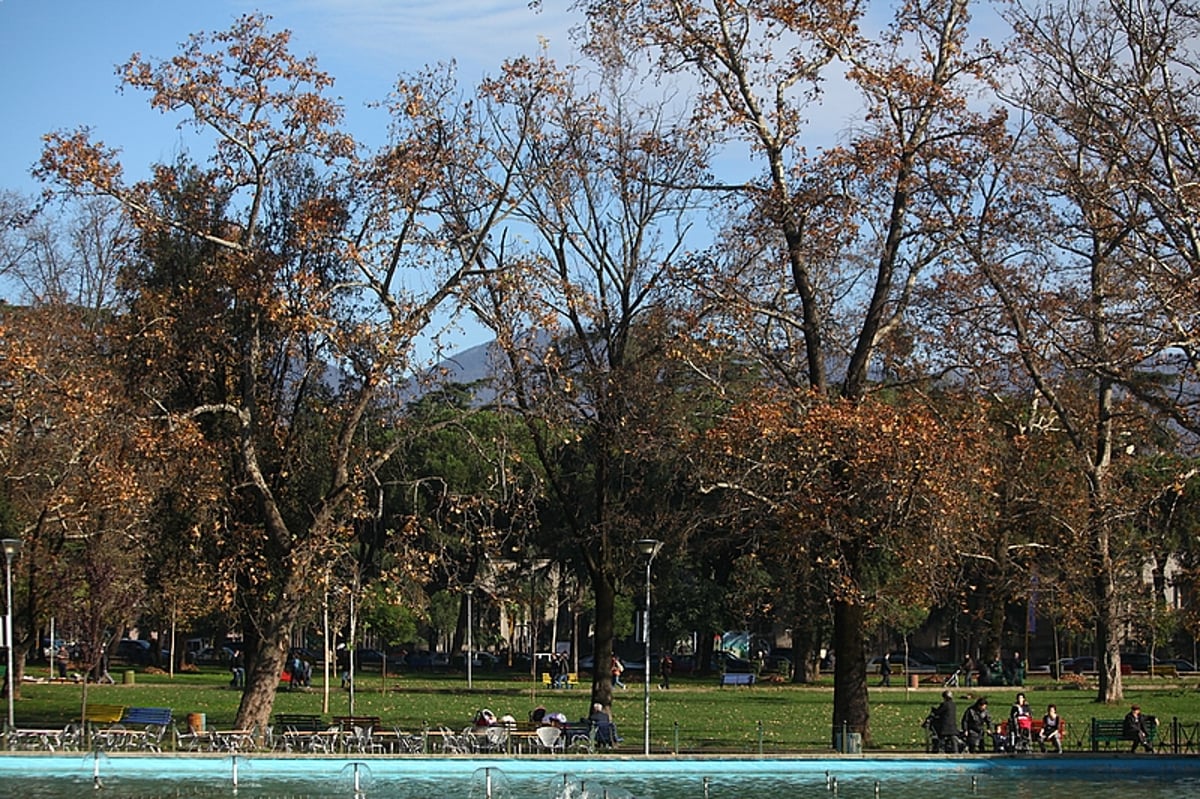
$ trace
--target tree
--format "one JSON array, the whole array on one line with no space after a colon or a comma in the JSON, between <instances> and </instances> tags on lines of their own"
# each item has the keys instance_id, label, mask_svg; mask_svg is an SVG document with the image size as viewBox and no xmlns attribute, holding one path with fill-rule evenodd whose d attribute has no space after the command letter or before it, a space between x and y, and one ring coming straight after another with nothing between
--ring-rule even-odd
<instances>
[{"instance_id":1,"label":"tree","mask_svg":"<svg viewBox=\"0 0 1200 799\"><path fill-rule=\"evenodd\" d=\"M944 296L961 298L950 337L979 341L989 354L973 359L1010 386L1023 379L1041 397L1074 452L1075 467L1087 486L1087 518L1083 540L1089 558L1098 647L1103 658L1098 700L1120 700L1121 581L1138 566L1130 561L1127 519L1145 500L1118 480L1138 448L1121 443L1147 422L1131 396L1180 421L1187 417L1192 391L1180 387L1189 370L1177 337L1178 286L1159 279L1187 261L1186 251L1149 245L1181 240L1165 234L1145 196L1160 171L1175 188L1179 173L1167 140L1179 134L1181 118L1163 113L1191 100L1174 94L1172 65L1148 53L1167 53L1177 30L1159 26L1174 4L1151 7L1103 3L1044 8L1016 7L1012 14L1022 86L1013 99L1028 119L999 145L979 177L970 215L979 221L962 240L963 260L975 266L982 286L966 278ZM1185 191L1169 202L1171 219L1187 196ZM1159 210L1170 191L1158 186Z\"/></svg>"},{"instance_id":2,"label":"tree","mask_svg":"<svg viewBox=\"0 0 1200 799\"><path fill-rule=\"evenodd\" d=\"M700 173L700 154L684 123L668 120L662 111L637 107L618 73L604 74L600 92L589 94L545 60L515 64L497 99L517 118L511 127L529 138L512 191L520 231L532 231L532 242L515 253L496 246L489 253L506 268L483 286L473 302L478 317L493 331L506 360L507 381L500 394L525 420L548 490L543 523L557 539L564 562L577 564L588 577L595 603L594 662L607 663L613 651L621 580L636 569L635 539L671 530L677 485L653 451L664 435L678 441L673 426L682 418L667 346L683 327L672 311L671 281L686 240L691 185ZM592 701L611 704L611 675L599 667L593 672Z\"/></svg>"},{"instance_id":3,"label":"tree","mask_svg":"<svg viewBox=\"0 0 1200 799\"><path fill-rule=\"evenodd\" d=\"M364 489L403 441L387 432L401 420L375 411L395 403L414 364L414 346L474 263L462 234L442 227L443 201L460 187L459 172L474 168L471 106L457 104L446 83L400 80L393 100L391 136L379 153L358 158L351 138L339 130L343 110L325 95L333 80L308 59L291 55L288 32L271 33L263 16L245 16L224 33L193 35L176 57L158 63L136 55L120 69L124 85L149 91L152 107L187 114L186 123L207 132L214 142L210 168L160 165L146 182L127 186L114 152L82 132L50 134L39 173L74 189L117 199L140 229L145 262L129 272L131 348L145 357L133 377L168 426L177 420L197 420L225 468L222 524L203 531L204 542L236 581L235 600L246 640L247 687L236 719L239 727L266 727L288 644L311 574L329 553L343 550L364 510ZM505 198L485 195L476 201L496 218Z\"/></svg>"},{"instance_id":4,"label":"tree","mask_svg":"<svg viewBox=\"0 0 1200 799\"><path fill-rule=\"evenodd\" d=\"M697 285L736 320L741 339L755 346L762 363L782 386L810 387L819 394L861 401L877 384L919 374L906 321L915 290L941 262L960 209L943 204L947 197L964 197L962 164L1001 127L1003 117L972 111L968 98L987 84L992 55L986 47L968 48L968 4L963 0L898 4L893 22L874 38L860 30L862 3L840 2L754 4L722 1L644 2L582 4L589 16L588 46L602 57L620 61L639 49L655 51L664 70L689 73L701 81L698 128L745 143L749 156L763 168L761 178L734 186L738 225L730 225L725 237L730 243L722 269L705 275ZM832 595L837 657L832 728L860 729L869 738L862 605L849 587ZM820 96L821 84L839 59L864 102L864 123L848 135L848 143L809 157L801 141L807 114ZM848 519L848 529L820 528L836 540L848 540L860 526ZM851 577L859 566L846 566Z\"/></svg>"}]
</instances>

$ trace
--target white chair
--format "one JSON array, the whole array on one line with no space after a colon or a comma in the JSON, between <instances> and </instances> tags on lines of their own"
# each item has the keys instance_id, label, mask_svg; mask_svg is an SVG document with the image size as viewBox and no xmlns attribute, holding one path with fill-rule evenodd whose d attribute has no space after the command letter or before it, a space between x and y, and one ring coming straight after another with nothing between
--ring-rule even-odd
<instances>
[{"instance_id":1,"label":"white chair","mask_svg":"<svg viewBox=\"0 0 1200 799\"><path fill-rule=\"evenodd\" d=\"M563 750L564 737L562 729L554 726L541 726L536 729L536 733L539 751L558 752Z\"/></svg>"}]
</instances>

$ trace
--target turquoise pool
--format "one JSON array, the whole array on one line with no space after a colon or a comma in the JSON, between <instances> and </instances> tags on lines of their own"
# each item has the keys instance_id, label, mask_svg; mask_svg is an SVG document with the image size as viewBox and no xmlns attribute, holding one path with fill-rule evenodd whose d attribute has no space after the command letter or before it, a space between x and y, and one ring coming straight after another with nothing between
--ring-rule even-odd
<instances>
[{"instance_id":1,"label":"turquoise pool","mask_svg":"<svg viewBox=\"0 0 1200 799\"><path fill-rule=\"evenodd\" d=\"M535 797L550 799L624 799L718 799L810 797L833 799L1026 799L1162 799L1200 795L1200 756L1073 755L1020 758L868 757L812 758L545 758L503 759L386 757L353 759L316 757L45 754L0 754L0 796L4 799L61 799L86 795L127 799L225 797L244 799L314 799L330 797L409 799L500 799Z\"/></svg>"}]
</instances>

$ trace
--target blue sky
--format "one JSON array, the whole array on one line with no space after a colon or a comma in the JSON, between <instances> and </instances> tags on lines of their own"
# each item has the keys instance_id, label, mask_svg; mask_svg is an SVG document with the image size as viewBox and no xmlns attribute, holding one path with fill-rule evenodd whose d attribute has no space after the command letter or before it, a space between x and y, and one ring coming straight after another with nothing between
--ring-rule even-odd
<instances>
[{"instance_id":1,"label":"blue sky","mask_svg":"<svg viewBox=\"0 0 1200 799\"><path fill-rule=\"evenodd\" d=\"M96 138L123 150L126 167L135 176L152 162L168 160L185 144L195 144L175 128L180 120L150 109L144 92L118 92L115 67L136 51L154 59L171 57L192 32L225 30L240 15L258 10L273 17L272 29L291 29L293 50L301 55L315 54L321 67L336 78L334 93L344 98L349 132L368 141L386 124L378 114L364 109L367 102L384 99L397 75L439 61L457 60L463 81L470 84L508 57L536 52L543 37L555 58L570 60L568 29L574 19L566 12L567 0L545 0L540 14L529 9L525 0L260 0L255 4L213 0L0 0L0 68L4 122L0 128L0 190L36 191L29 169L39 156L42 135L53 130L90 126Z\"/></svg>"}]
</instances>

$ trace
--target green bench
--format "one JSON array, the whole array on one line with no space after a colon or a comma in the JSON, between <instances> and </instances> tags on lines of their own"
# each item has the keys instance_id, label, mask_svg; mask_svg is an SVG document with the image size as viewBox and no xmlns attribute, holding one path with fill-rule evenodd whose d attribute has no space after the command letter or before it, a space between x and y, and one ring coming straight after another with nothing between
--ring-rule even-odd
<instances>
[{"instance_id":1,"label":"green bench","mask_svg":"<svg viewBox=\"0 0 1200 799\"><path fill-rule=\"evenodd\" d=\"M296 714L280 713L275 716L277 726L283 731L304 732L322 732L328 730L330 725L326 723L321 715L305 714Z\"/></svg>"},{"instance_id":2,"label":"green bench","mask_svg":"<svg viewBox=\"0 0 1200 799\"><path fill-rule=\"evenodd\" d=\"M1124 719L1099 719L1093 718L1091 726L1091 747L1093 752L1099 751L1102 743L1106 749L1117 744L1132 744L1132 741L1124 735ZM1158 734L1158 722L1155 716L1145 715L1143 720L1147 733L1147 741L1152 747L1156 745Z\"/></svg>"}]
</instances>

